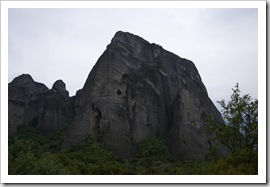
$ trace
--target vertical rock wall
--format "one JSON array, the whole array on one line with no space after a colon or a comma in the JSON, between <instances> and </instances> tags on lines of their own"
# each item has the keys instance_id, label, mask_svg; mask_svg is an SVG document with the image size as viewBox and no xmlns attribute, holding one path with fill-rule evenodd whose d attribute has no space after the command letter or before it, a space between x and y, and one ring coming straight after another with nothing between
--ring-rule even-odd
<instances>
[{"instance_id":1,"label":"vertical rock wall","mask_svg":"<svg viewBox=\"0 0 270 187\"><path fill-rule=\"evenodd\" d=\"M157 136L168 141L172 153L181 160L204 160L212 147L216 145L220 156L227 154L225 147L215 141L209 141L210 134L205 131L206 118L210 116L218 123L222 123L222 117L208 96L206 89L194 64L189 60L181 58L158 45L150 43L136 35L119 31L115 35L105 51L100 57L90 73L82 89L77 91L76 96L70 97L62 80L56 81L50 90L45 85L35 82L30 75L22 75L14 79L9 85L9 134L14 133L19 125L34 123L42 134L49 134L67 125L72 124L66 137L60 146L62 149L71 145L82 142L89 137L98 139L103 147L121 156L128 157L136 156L138 144L147 138L153 136Z\"/></svg>"},{"instance_id":2,"label":"vertical rock wall","mask_svg":"<svg viewBox=\"0 0 270 187\"><path fill-rule=\"evenodd\" d=\"M218 122L222 122L222 117L209 98L206 89L194 64L190 61L179 57L172 53L165 50L160 46L150 43L139 37L129 33L120 32L116 33L114 37L91 71L80 94L77 104L77 112L68 136L61 146L63 148L72 144L77 143L88 137L94 138L99 137L103 146L121 156L132 156L136 155L137 145L149 136L158 136L169 141L171 152L182 160L203 160L209 152L211 145L218 142L208 142L209 136L204 128L207 116L211 116Z\"/></svg>"},{"instance_id":3,"label":"vertical rock wall","mask_svg":"<svg viewBox=\"0 0 270 187\"><path fill-rule=\"evenodd\" d=\"M26 125L30 123L36 126L42 134L48 134L54 132L59 129L65 126L70 125L74 117L75 113L69 94L65 87L65 83L61 80L56 81L53 86L51 90L50 90L43 84L35 82L30 75L25 75L25 74L15 78L9 85L8 88L9 93L8 112L9 134L15 133L19 125Z\"/></svg>"}]
</instances>

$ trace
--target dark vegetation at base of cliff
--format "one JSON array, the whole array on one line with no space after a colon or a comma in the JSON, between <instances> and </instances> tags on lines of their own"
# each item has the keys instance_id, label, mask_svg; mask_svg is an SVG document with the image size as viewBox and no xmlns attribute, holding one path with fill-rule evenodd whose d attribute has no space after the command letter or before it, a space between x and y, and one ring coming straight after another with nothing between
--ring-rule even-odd
<instances>
[{"instance_id":1,"label":"dark vegetation at base of cliff","mask_svg":"<svg viewBox=\"0 0 270 187\"><path fill-rule=\"evenodd\" d=\"M56 151L59 144L66 133L67 127L49 136L45 136L39 135L35 127L28 125L21 125L16 133L9 137L9 146L8 150L9 158L8 169L9 175L63 175L67 174L74 175L93 175L97 174L106 175L120 174L127 175L145 175L149 174L166 175L179 175L226 174L258 174L257 163L257 155L253 155L252 161L245 159L251 156L243 151L238 152L225 158L217 159L214 155L210 155L209 160L202 162L186 162L182 163L174 158L169 152L166 142L156 138L149 138L139 145L139 155L133 159L125 159L116 156L112 153L103 149L97 140L86 139L85 142L61 151Z\"/></svg>"},{"instance_id":2,"label":"dark vegetation at base of cliff","mask_svg":"<svg viewBox=\"0 0 270 187\"><path fill-rule=\"evenodd\" d=\"M216 149L214 145L204 161L200 162L181 162L173 157L170 153L166 142L156 137L150 137L138 145L138 154L136 158L130 159L121 158L102 148L98 139L87 139L81 143L64 150L58 151L58 147L67 133L68 127L61 129L50 135L45 136L38 133L37 125L38 121L34 119L27 125L20 125L16 133L9 137L9 148L8 152L9 156L8 162L10 175L14 174L51 175L61 174L84 175L96 175L94 174L107 175L119 174L126 175L184 175L223 174L221 175L246 174L258 175L258 99L253 100L248 94L241 96L238 83L232 91L231 101L227 103L223 100L219 102L223 108L222 112L224 119L224 124L219 125L209 118L205 127L209 131L213 134L212 138L221 142L230 149L231 154L225 158L217 158Z\"/></svg>"}]
</instances>

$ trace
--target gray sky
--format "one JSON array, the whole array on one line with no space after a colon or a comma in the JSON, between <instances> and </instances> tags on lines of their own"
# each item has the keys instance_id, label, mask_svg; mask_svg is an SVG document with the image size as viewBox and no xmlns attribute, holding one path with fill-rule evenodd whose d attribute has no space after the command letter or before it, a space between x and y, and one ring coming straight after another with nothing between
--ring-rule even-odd
<instances>
[{"instance_id":1,"label":"gray sky","mask_svg":"<svg viewBox=\"0 0 270 187\"><path fill-rule=\"evenodd\" d=\"M227 102L237 81L243 94L249 93L253 98L258 98L258 14L257 9L229 9L213 8L211 9L9 9L9 52L8 75L9 82L19 75L25 73L30 74L35 81L44 83L49 89L56 80L61 79L65 82L70 95L74 95L78 89L82 88L91 69L108 45L115 33L119 30L130 32L142 37L151 43L159 44L165 49L194 62L208 91L209 96L216 106L220 106L215 102L225 98Z\"/></svg>"}]
</instances>

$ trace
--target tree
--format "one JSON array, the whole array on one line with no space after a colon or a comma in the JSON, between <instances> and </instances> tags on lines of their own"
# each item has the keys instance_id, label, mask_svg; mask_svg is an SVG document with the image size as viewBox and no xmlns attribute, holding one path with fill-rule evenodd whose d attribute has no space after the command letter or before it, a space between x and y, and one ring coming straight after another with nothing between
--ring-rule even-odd
<instances>
[{"instance_id":1,"label":"tree","mask_svg":"<svg viewBox=\"0 0 270 187\"><path fill-rule=\"evenodd\" d=\"M14 143L8 147L8 174L10 175L19 174L19 175L31 174L32 168L34 167L34 163L36 159L32 151L32 143L30 140L26 140L20 139L15 138Z\"/></svg>"},{"instance_id":2,"label":"tree","mask_svg":"<svg viewBox=\"0 0 270 187\"><path fill-rule=\"evenodd\" d=\"M231 96L231 100L227 104L224 100L218 101L222 108L222 112L224 123L222 124L216 124L213 120L209 120L207 127L213 134L214 138L219 140L222 143L229 148L232 153L239 153L239 151L245 151L248 153L256 153L258 146L258 99L253 100L251 96L248 94L240 96L240 91L238 83L237 83L234 89L232 89L233 92Z\"/></svg>"}]
</instances>

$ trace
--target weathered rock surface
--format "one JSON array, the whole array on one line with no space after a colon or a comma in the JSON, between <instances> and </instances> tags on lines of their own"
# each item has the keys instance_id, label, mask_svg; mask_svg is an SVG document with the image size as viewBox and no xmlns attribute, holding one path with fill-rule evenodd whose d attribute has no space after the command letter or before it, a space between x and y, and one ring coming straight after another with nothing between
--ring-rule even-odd
<instances>
[{"instance_id":1,"label":"weathered rock surface","mask_svg":"<svg viewBox=\"0 0 270 187\"><path fill-rule=\"evenodd\" d=\"M43 93L49 90L44 84L38 83L34 81L30 75L24 74L15 78L8 86L8 117L9 133L14 133L16 130L18 125L26 124L25 123L26 119L26 115L25 114L30 102L31 95Z\"/></svg>"},{"instance_id":2,"label":"weathered rock surface","mask_svg":"<svg viewBox=\"0 0 270 187\"><path fill-rule=\"evenodd\" d=\"M17 77L10 83L8 87L9 96L9 115L9 132L10 134L14 133L19 125L32 123L39 129L42 134L47 134L53 132L58 129L62 128L63 126L71 124L75 113L73 105L68 92L65 87L65 83L61 80L56 81L53 86L50 90L43 84L35 82L30 75L22 75Z\"/></svg>"},{"instance_id":3,"label":"weathered rock surface","mask_svg":"<svg viewBox=\"0 0 270 187\"><path fill-rule=\"evenodd\" d=\"M93 138L99 137L103 146L121 156L135 156L137 151L137 145L149 136L158 136L169 141L171 152L181 160L204 160L209 151L211 146L217 143L208 141L210 136L203 128L206 122L206 117L211 116L218 122L222 122L222 117L209 98L205 87L195 66L191 61L179 57L172 53L167 51L160 46L155 44L151 44L145 40L132 34L119 31L115 35L110 43L93 68L88 77L83 88L77 92L75 104L76 115L71 128L67 137L62 143L61 148L80 142L89 136ZM220 155L225 154L225 150L221 145L218 150Z\"/></svg>"},{"instance_id":4,"label":"weathered rock surface","mask_svg":"<svg viewBox=\"0 0 270 187\"><path fill-rule=\"evenodd\" d=\"M218 155L226 155L227 151L225 147L213 141L209 141L210 134L205 131L206 117L211 116L217 123L222 122L222 117L209 98L205 87L195 66L191 61L179 57L155 44L151 44L138 36L120 31L115 34L112 40L91 71L82 89L77 91L76 96L70 97L63 80L57 80L49 90L44 84L35 82L30 75L22 75L14 79L9 85L9 133L14 133L19 125L32 123L39 129L42 134L47 134L73 123L66 137L60 146L62 148L81 142L88 137L99 139L103 147L121 156L129 157L136 156L138 144L147 138L153 136L158 136L169 141L170 151L181 160L204 160L212 146L218 146Z\"/></svg>"}]
</instances>

